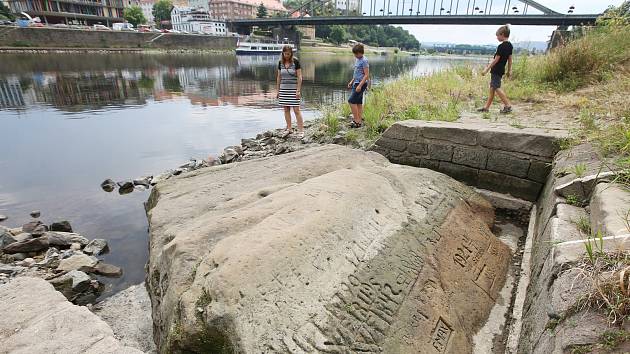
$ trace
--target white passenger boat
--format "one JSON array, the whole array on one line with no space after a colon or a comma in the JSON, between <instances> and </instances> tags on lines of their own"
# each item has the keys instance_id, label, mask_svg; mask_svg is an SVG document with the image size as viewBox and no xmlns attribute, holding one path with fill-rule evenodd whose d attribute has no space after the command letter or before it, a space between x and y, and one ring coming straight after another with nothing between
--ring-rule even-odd
<instances>
[{"instance_id":1,"label":"white passenger boat","mask_svg":"<svg viewBox=\"0 0 630 354\"><path fill-rule=\"evenodd\" d=\"M237 43L236 54L239 55L247 55L274 54L278 54L278 55L282 52L282 48L286 45L290 45L295 53L297 50L294 44L289 42L285 37L284 41L268 42L253 40L240 41Z\"/></svg>"}]
</instances>

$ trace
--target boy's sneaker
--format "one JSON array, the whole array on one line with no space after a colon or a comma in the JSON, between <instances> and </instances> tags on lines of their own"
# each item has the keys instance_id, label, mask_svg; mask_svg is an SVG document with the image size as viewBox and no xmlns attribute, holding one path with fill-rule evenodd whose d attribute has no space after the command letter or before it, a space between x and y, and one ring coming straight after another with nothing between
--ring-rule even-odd
<instances>
[{"instance_id":1,"label":"boy's sneaker","mask_svg":"<svg viewBox=\"0 0 630 354\"><path fill-rule=\"evenodd\" d=\"M477 112L489 112L489 109L485 108L481 108L477 109Z\"/></svg>"},{"instance_id":2,"label":"boy's sneaker","mask_svg":"<svg viewBox=\"0 0 630 354\"><path fill-rule=\"evenodd\" d=\"M503 108L500 112L500 113L505 114L513 113L512 112L512 108L511 106L507 106Z\"/></svg>"}]
</instances>

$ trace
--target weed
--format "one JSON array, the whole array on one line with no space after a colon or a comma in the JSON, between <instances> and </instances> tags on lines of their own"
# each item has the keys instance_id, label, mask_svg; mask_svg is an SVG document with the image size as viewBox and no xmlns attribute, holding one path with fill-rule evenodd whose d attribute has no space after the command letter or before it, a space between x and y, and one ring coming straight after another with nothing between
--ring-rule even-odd
<instances>
[{"instance_id":1,"label":"weed","mask_svg":"<svg viewBox=\"0 0 630 354\"><path fill-rule=\"evenodd\" d=\"M581 201L579 197L575 195L569 195L565 198L567 204L575 206L579 206L581 205Z\"/></svg>"},{"instance_id":2,"label":"weed","mask_svg":"<svg viewBox=\"0 0 630 354\"><path fill-rule=\"evenodd\" d=\"M482 118L485 119L491 119L491 115L490 112L485 112L482 114Z\"/></svg>"},{"instance_id":3,"label":"weed","mask_svg":"<svg viewBox=\"0 0 630 354\"><path fill-rule=\"evenodd\" d=\"M582 163L577 163L573 168L571 172L577 177L580 178L584 176L587 170L587 168L586 164Z\"/></svg>"},{"instance_id":4,"label":"weed","mask_svg":"<svg viewBox=\"0 0 630 354\"><path fill-rule=\"evenodd\" d=\"M325 112L324 119L324 123L326 126L326 133L330 136L335 136L338 132L340 128L339 125L339 121L337 113L335 110L329 110Z\"/></svg>"},{"instance_id":5,"label":"weed","mask_svg":"<svg viewBox=\"0 0 630 354\"><path fill-rule=\"evenodd\" d=\"M590 235L591 231L591 226L590 221L588 217L580 216L577 221L573 221L576 225L579 231L586 235Z\"/></svg>"},{"instance_id":6,"label":"weed","mask_svg":"<svg viewBox=\"0 0 630 354\"><path fill-rule=\"evenodd\" d=\"M351 116L352 112L349 104L342 104L340 108L340 115L345 118L347 118Z\"/></svg>"},{"instance_id":7,"label":"weed","mask_svg":"<svg viewBox=\"0 0 630 354\"><path fill-rule=\"evenodd\" d=\"M587 345L574 345L569 348L570 350L570 354L584 354L591 353L593 349L593 346L589 344L585 344Z\"/></svg>"},{"instance_id":8,"label":"weed","mask_svg":"<svg viewBox=\"0 0 630 354\"><path fill-rule=\"evenodd\" d=\"M347 132L345 136L346 140L350 143L354 143L358 142L359 136L358 132L355 130L351 130Z\"/></svg>"},{"instance_id":9,"label":"weed","mask_svg":"<svg viewBox=\"0 0 630 354\"><path fill-rule=\"evenodd\" d=\"M599 340L601 344L603 344L606 349L611 350L617 348L621 344L630 341L630 333L622 329L617 329L615 330L607 330L600 336Z\"/></svg>"},{"instance_id":10,"label":"weed","mask_svg":"<svg viewBox=\"0 0 630 354\"><path fill-rule=\"evenodd\" d=\"M524 129L525 127L524 125L520 124L521 123L517 120L513 120L510 122L510 126L511 126L518 129Z\"/></svg>"}]
</instances>

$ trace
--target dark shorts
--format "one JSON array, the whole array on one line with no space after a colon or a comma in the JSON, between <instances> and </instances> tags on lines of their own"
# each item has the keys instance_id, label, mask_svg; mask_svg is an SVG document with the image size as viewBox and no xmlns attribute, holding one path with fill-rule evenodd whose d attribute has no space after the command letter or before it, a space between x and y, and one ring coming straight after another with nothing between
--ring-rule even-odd
<instances>
[{"instance_id":1,"label":"dark shorts","mask_svg":"<svg viewBox=\"0 0 630 354\"><path fill-rule=\"evenodd\" d=\"M490 87L494 89L498 89L501 88L502 75L495 73L491 73L491 76Z\"/></svg>"},{"instance_id":2,"label":"dark shorts","mask_svg":"<svg viewBox=\"0 0 630 354\"><path fill-rule=\"evenodd\" d=\"M361 89L360 92L356 92L356 86L359 84L355 83L352 86L352 90L350 96L348 100L348 103L353 104L363 104L363 95L367 88L367 83L364 84Z\"/></svg>"}]
</instances>

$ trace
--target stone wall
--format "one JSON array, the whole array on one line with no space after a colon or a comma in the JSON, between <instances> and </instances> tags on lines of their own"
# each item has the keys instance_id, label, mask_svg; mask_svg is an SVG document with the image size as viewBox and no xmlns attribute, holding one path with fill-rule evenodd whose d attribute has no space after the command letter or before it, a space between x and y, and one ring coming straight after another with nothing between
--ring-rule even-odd
<instances>
[{"instance_id":1,"label":"stone wall","mask_svg":"<svg viewBox=\"0 0 630 354\"><path fill-rule=\"evenodd\" d=\"M173 49L220 50L231 50L236 48L236 37L225 37L198 35L125 32L121 31L101 31L46 28L30 28L4 27L0 26L0 46L57 47L77 48L81 47L92 48L140 48Z\"/></svg>"},{"instance_id":2,"label":"stone wall","mask_svg":"<svg viewBox=\"0 0 630 354\"><path fill-rule=\"evenodd\" d=\"M630 192L620 186L608 182L611 175L601 170L602 163L591 146L582 145L569 150L560 152L553 162L553 168L540 199L537 204L534 225L528 236L531 240L531 267L527 270L531 276L523 301L522 312L514 317L522 317L518 347L514 346L508 353L566 353L588 348L600 341L601 334L610 329L604 312L591 310L569 311L579 299L594 291L590 279L579 266L579 262L586 262L586 242L592 232L602 231L604 239L603 252L627 249L628 231L621 217L630 207ZM573 193L564 195L569 185L581 184L587 179L592 182L580 189L583 197ZM572 171L579 163L587 167L584 176L576 176ZM595 230L584 230L590 224Z\"/></svg>"},{"instance_id":3,"label":"stone wall","mask_svg":"<svg viewBox=\"0 0 630 354\"><path fill-rule=\"evenodd\" d=\"M508 127L494 127L484 124L414 121L402 121L391 126L375 144L372 149L386 156L391 162L419 167L424 167L444 173L458 180L470 185L531 201L536 201L550 170L550 164L558 149L556 142L562 135L556 132L549 132L534 128L519 129Z\"/></svg>"}]
</instances>

